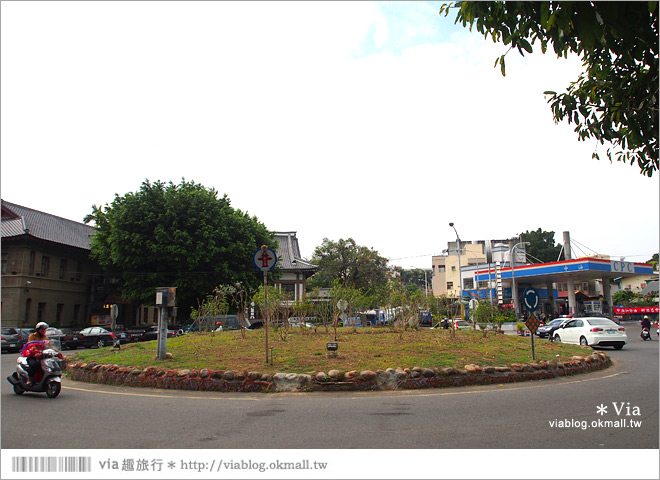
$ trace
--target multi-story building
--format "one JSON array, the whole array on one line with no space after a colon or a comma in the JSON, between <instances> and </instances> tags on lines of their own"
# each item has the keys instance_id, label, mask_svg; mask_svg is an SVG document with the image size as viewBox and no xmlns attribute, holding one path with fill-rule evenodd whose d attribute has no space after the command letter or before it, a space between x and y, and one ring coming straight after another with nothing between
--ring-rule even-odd
<instances>
[{"instance_id":1,"label":"multi-story building","mask_svg":"<svg viewBox=\"0 0 660 480\"><path fill-rule=\"evenodd\" d=\"M40 321L59 326L82 326L88 322L92 301L92 277L99 270L89 258L90 239L95 229L89 226L1 200L2 272L2 322L4 326L31 327Z\"/></svg>"},{"instance_id":2,"label":"multi-story building","mask_svg":"<svg viewBox=\"0 0 660 480\"><path fill-rule=\"evenodd\" d=\"M295 232L275 232L276 238L278 242L278 248L276 253L278 258L278 268L282 270L282 275L275 282L275 287L288 294L289 299L289 303L301 300L305 298L306 284L307 279L315 273L318 267L308 262L301 257L298 239Z\"/></svg>"},{"instance_id":3,"label":"multi-story building","mask_svg":"<svg viewBox=\"0 0 660 480\"><path fill-rule=\"evenodd\" d=\"M481 289L485 291L495 288L495 279L475 281L475 276L477 271L495 267L498 262L502 268L510 264L510 256L514 256L515 263L519 265L525 263L525 244L518 245L512 253L511 249L519 242L518 238L500 240L460 241L460 256L457 242L448 242L448 247L443 251L444 255L432 257L433 270L432 277L433 296L439 296L445 294L452 297L458 297L461 289L464 291Z\"/></svg>"}]
</instances>

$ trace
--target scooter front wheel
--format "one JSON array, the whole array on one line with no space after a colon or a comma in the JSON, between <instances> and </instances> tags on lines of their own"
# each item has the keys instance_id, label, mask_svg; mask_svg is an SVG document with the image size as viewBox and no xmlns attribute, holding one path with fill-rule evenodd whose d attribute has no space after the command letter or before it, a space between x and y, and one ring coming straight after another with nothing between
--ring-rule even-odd
<instances>
[{"instance_id":1,"label":"scooter front wheel","mask_svg":"<svg viewBox=\"0 0 660 480\"><path fill-rule=\"evenodd\" d=\"M47 386L46 393L49 398L54 398L58 396L61 390L61 384L58 382L51 381Z\"/></svg>"},{"instance_id":2,"label":"scooter front wheel","mask_svg":"<svg viewBox=\"0 0 660 480\"><path fill-rule=\"evenodd\" d=\"M18 395L21 395L26 392L25 391L21 386L20 384L14 384L13 387L14 393Z\"/></svg>"}]
</instances>

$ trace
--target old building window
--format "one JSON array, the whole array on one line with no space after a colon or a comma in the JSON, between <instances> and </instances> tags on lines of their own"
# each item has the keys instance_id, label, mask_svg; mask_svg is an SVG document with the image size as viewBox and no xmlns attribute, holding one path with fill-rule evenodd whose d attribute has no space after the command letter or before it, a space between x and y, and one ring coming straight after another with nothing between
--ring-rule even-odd
<instances>
[{"instance_id":1,"label":"old building window","mask_svg":"<svg viewBox=\"0 0 660 480\"><path fill-rule=\"evenodd\" d=\"M41 270L41 274L42 276L47 277L49 272L50 262L50 257L48 256L42 256Z\"/></svg>"},{"instance_id":2,"label":"old building window","mask_svg":"<svg viewBox=\"0 0 660 480\"><path fill-rule=\"evenodd\" d=\"M67 268L67 260L65 259L61 259L60 262L59 278L62 279L65 277Z\"/></svg>"},{"instance_id":3,"label":"old building window","mask_svg":"<svg viewBox=\"0 0 660 480\"><path fill-rule=\"evenodd\" d=\"M62 317L64 306L64 304L60 304L62 303L58 304L57 303L56 318L56 323L61 326Z\"/></svg>"},{"instance_id":4,"label":"old building window","mask_svg":"<svg viewBox=\"0 0 660 480\"><path fill-rule=\"evenodd\" d=\"M2 253L1 260L2 264L1 265L1 272L2 274L6 274L8 270L8 254L6 253Z\"/></svg>"},{"instance_id":5,"label":"old building window","mask_svg":"<svg viewBox=\"0 0 660 480\"><path fill-rule=\"evenodd\" d=\"M39 302L38 304L37 317L37 322L45 321L44 320L45 311L46 307L46 303L44 302Z\"/></svg>"},{"instance_id":6,"label":"old building window","mask_svg":"<svg viewBox=\"0 0 660 480\"><path fill-rule=\"evenodd\" d=\"M33 249L30 253L29 258L29 265L28 274L30 275L34 275L35 271L35 265L36 253Z\"/></svg>"},{"instance_id":7,"label":"old building window","mask_svg":"<svg viewBox=\"0 0 660 480\"><path fill-rule=\"evenodd\" d=\"M32 300L33 299L30 298L26 299L25 310L24 324L29 326L30 322L30 313Z\"/></svg>"},{"instance_id":8,"label":"old building window","mask_svg":"<svg viewBox=\"0 0 660 480\"><path fill-rule=\"evenodd\" d=\"M447 290L449 290L453 289L453 282L447 282Z\"/></svg>"}]
</instances>

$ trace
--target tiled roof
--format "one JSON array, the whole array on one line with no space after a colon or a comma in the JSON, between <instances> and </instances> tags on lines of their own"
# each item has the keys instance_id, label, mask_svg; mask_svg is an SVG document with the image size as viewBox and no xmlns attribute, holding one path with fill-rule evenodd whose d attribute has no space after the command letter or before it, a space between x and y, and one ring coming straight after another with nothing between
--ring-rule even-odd
<instances>
[{"instance_id":1,"label":"tiled roof","mask_svg":"<svg viewBox=\"0 0 660 480\"><path fill-rule=\"evenodd\" d=\"M296 236L296 232L275 232L276 238L279 244L277 251L278 261L279 267L285 270L302 271L315 272L318 267L306 261L301 258L298 240Z\"/></svg>"},{"instance_id":2,"label":"tiled roof","mask_svg":"<svg viewBox=\"0 0 660 480\"><path fill-rule=\"evenodd\" d=\"M27 235L42 240L83 249L90 249L91 236L96 232L93 227L77 222L59 217L1 200L3 215L1 222L1 239L7 239ZM13 219L11 214L15 215Z\"/></svg>"}]
</instances>

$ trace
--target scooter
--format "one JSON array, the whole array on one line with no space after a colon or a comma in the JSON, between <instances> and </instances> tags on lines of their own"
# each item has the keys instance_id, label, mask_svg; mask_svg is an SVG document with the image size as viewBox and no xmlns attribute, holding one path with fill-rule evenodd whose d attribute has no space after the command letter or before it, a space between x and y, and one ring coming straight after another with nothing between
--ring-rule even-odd
<instances>
[{"instance_id":1,"label":"scooter","mask_svg":"<svg viewBox=\"0 0 660 480\"><path fill-rule=\"evenodd\" d=\"M26 357L18 356L16 371L11 375L6 378L13 385L14 393L18 395L28 392L46 393L49 398L55 398L60 394L61 388L61 383L62 367L59 360L64 357L61 353L52 348L47 348L43 350L40 362L40 369L34 374L34 381L32 385L27 384L29 377L29 365Z\"/></svg>"},{"instance_id":2,"label":"scooter","mask_svg":"<svg viewBox=\"0 0 660 480\"><path fill-rule=\"evenodd\" d=\"M646 340L652 340L649 328L645 327L643 327L640 335L641 339L645 341Z\"/></svg>"}]
</instances>

